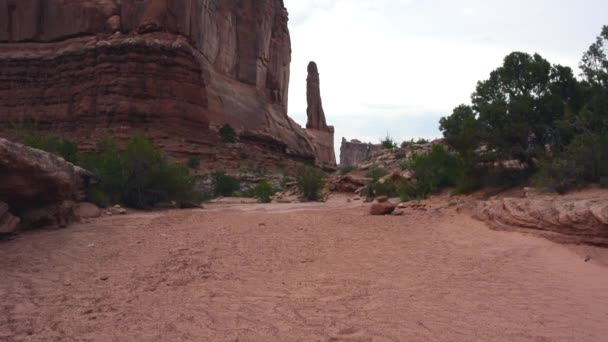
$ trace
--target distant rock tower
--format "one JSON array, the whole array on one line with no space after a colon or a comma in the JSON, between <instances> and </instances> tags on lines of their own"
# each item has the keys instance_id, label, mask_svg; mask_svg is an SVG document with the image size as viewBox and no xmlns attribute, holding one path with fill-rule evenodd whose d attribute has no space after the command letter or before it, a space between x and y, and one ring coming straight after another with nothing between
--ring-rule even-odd
<instances>
[{"instance_id":1,"label":"distant rock tower","mask_svg":"<svg viewBox=\"0 0 608 342\"><path fill-rule=\"evenodd\" d=\"M307 133L313 144L318 161L325 166L336 167L336 161L334 147L334 127L327 125L325 114L323 109L320 91L320 79L318 69L315 62L310 62L308 66L307 89L307 114L308 118L306 128Z\"/></svg>"},{"instance_id":2,"label":"distant rock tower","mask_svg":"<svg viewBox=\"0 0 608 342\"><path fill-rule=\"evenodd\" d=\"M320 80L318 68L315 62L310 62L308 66L307 89L307 102L308 106L307 111L308 119L306 127L309 129L314 129L324 131L331 131L327 125L322 103L320 92Z\"/></svg>"}]
</instances>

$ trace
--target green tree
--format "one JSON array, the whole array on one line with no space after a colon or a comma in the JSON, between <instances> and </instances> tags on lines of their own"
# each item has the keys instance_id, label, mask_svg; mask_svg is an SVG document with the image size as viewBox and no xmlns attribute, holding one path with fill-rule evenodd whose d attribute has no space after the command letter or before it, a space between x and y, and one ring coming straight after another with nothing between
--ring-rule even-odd
<instances>
[{"instance_id":1,"label":"green tree","mask_svg":"<svg viewBox=\"0 0 608 342\"><path fill-rule=\"evenodd\" d=\"M555 141L555 122L564 116L570 101L561 97L564 92L575 92L576 82L570 69L562 66L553 66L538 54L532 55L520 52L514 52L506 57L502 66L492 72L489 79L478 83L476 91L472 96L473 110L478 113L479 128L482 140L490 150L495 151L497 160L517 159L529 167L534 168L534 158L543 153L546 145Z\"/></svg>"},{"instance_id":2,"label":"green tree","mask_svg":"<svg viewBox=\"0 0 608 342\"><path fill-rule=\"evenodd\" d=\"M580 68L583 72L583 74L588 82L595 85L600 85L604 87L608 87L608 26L604 26L599 37L598 35L596 42L592 44L584 55L580 64Z\"/></svg>"},{"instance_id":3,"label":"green tree","mask_svg":"<svg viewBox=\"0 0 608 342\"><path fill-rule=\"evenodd\" d=\"M240 182L236 178L226 174L225 172L217 172L212 175L213 181L213 186L214 196L219 197L228 197L233 196L236 192L240 190Z\"/></svg>"},{"instance_id":4,"label":"green tree","mask_svg":"<svg viewBox=\"0 0 608 342\"><path fill-rule=\"evenodd\" d=\"M440 128L446 140L446 143L452 147L457 151L464 156L472 155L476 149L480 146L481 140L479 123L477 120L476 114L470 106L464 105L460 105L454 109L452 115L440 119Z\"/></svg>"}]
</instances>

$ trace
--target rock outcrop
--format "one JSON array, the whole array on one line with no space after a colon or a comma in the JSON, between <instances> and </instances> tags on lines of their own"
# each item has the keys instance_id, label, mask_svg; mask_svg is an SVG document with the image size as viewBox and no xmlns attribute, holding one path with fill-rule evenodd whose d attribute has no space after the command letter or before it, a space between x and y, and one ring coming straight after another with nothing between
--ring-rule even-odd
<instances>
[{"instance_id":1,"label":"rock outcrop","mask_svg":"<svg viewBox=\"0 0 608 342\"><path fill-rule=\"evenodd\" d=\"M47 226L64 226L74 219L74 209L77 203L85 199L87 186L91 175L85 170L73 165L54 155L0 138L0 202L7 203L7 207L0 206L1 217L10 209L11 213L21 219L21 224L26 227Z\"/></svg>"},{"instance_id":2,"label":"rock outcrop","mask_svg":"<svg viewBox=\"0 0 608 342\"><path fill-rule=\"evenodd\" d=\"M0 234L9 234L14 232L20 223L20 219L14 216L9 212L9 205L3 202L0 202Z\"/></svg>"},{"instance_id":3,"label":"rock outcrop","mask_svg":"<svg viewBox=\"0 0 608 342\"><path fill-rule=\"evenodd\" d=\"M541 196L530 198L505 198L480 202L475 212L475 216L479 219L485 221L493 228L503 230L518 230L535 233L549 238L559 242L608 246L608 199L605 192L603 195L586 198L572 198L556 196Z\"/></svg>"},{"instance_id":4,"label":"rock outcrop","mask_svg":"<svg viewBox=\"0 0 608 342\"><path fill-rule=\"evenodd\" d=\"M315 62L310 62L308 66L307 89L307 121L306 130L310 139L313 143L315 154L320 164L333 167L336 163L334 144L334 127L327 125L325 114L323 109L320 91L320 78L317 66Z\"/></svg>"},{"instance_id":5,"label":"rock outcrop","mask_svg":"<svg viewBox=\"0 0 608 342\"><path fill-rule=\"evenodd\" d=\"M192 144L214 146L214 128L230 123L246 140L260 141L292 156L324 163L330 160L321 147L317 148L310 135L287 116L291 53L291 42L287 25L288 17L282 0L84 0L76 1L54 0L0 0L0 133L21 120L34 121L39 128L58 132L92 145L97 139L106 135L125 137L136 131L144 131L170 151Z\"/></svg>"},{"instance_id":6,"label":"rock outcrop","mask_svg":"<svg viewBox=\"0 0 608 342\"><path fill-rule=\"evenodd\" d=\"M377 152L383 149L382 145L378 144L364 143L356 139L348 141L344 138L342 138L341 148L340 153L340 166L355 166L360 163L368 160Z\"/></svg>"},{"instance_id":7,"label":"rock outcrop","mask_svg":"<svg viewBox=\"0 0 608 342\"><path fill-rule=\"evenodd\" d=\"M330 131L330 129L327 125L320 92L320 78L317 66L315 62L310 62L308 66L307 87L307 113L308 119L306 127L307 129L311 129L325 131Z\"/></svg>"}]
</instances>

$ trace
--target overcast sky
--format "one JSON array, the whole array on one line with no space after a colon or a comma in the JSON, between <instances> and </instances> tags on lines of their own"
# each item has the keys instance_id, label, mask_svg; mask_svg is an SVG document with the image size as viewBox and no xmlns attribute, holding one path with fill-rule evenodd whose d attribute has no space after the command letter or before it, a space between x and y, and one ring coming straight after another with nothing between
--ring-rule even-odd
<instances>
[{"instance_id":1,"label":"overcast sky","mask_svg":"<svg viewBox=\"0 0 608 342\"><path fill-rule=\"evenodd\" d=\"M608 24L608 0L337 0L284 0L290 15L289 25L292 39L292 57L289 112L291 117L304 126L306 122L306 66L312 59L318 63L321 79L321 92L328 123L336 127L336 145L338 153L341 138L365 140L376 143L388 133L397 140L421 137L430 138L439 137L438 122L440 117L450 114L453 108L462 103L468 103L477 81L487 78L492 70L501 65L503 57L512 51L537 52L554 64L561 64L576 68L583 53L599 34L602 26Z\"/></svg>"}]
</instances>

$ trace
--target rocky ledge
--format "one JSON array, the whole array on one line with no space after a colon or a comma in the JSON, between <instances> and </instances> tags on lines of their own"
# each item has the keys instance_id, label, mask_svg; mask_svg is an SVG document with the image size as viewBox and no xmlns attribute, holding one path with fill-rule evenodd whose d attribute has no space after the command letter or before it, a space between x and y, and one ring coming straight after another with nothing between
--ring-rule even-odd
<instances>
[{"instance_id":1,"label":"rocky ledge","mask_svg":"<svg viewBox=\"0 0 608 342\"><path fill-rule=\"evenodd\" d=\"M90 173L54 155L0 138L0 194L0 233L10 233L21 227L56 226L64 226L76 219L74 212L78 202L84 201L86 194L86 188L90 179Z\"/></svg>"},{"instance_id":2,"label":"rocky ledge","mask_svg":"<svg viewBox=\"0 0 608 342\"><path fill-rule=\"evenodd\" d=\"M485 221L494 229L507 230L512 230L535 233L559 242L568 243L608 246L608 192L601 192L586 198L582 197L541 196L529 198L511 198L495 199L479 203L475 211L475 216L479 219Z\"/></svg>"}]
</instances>

